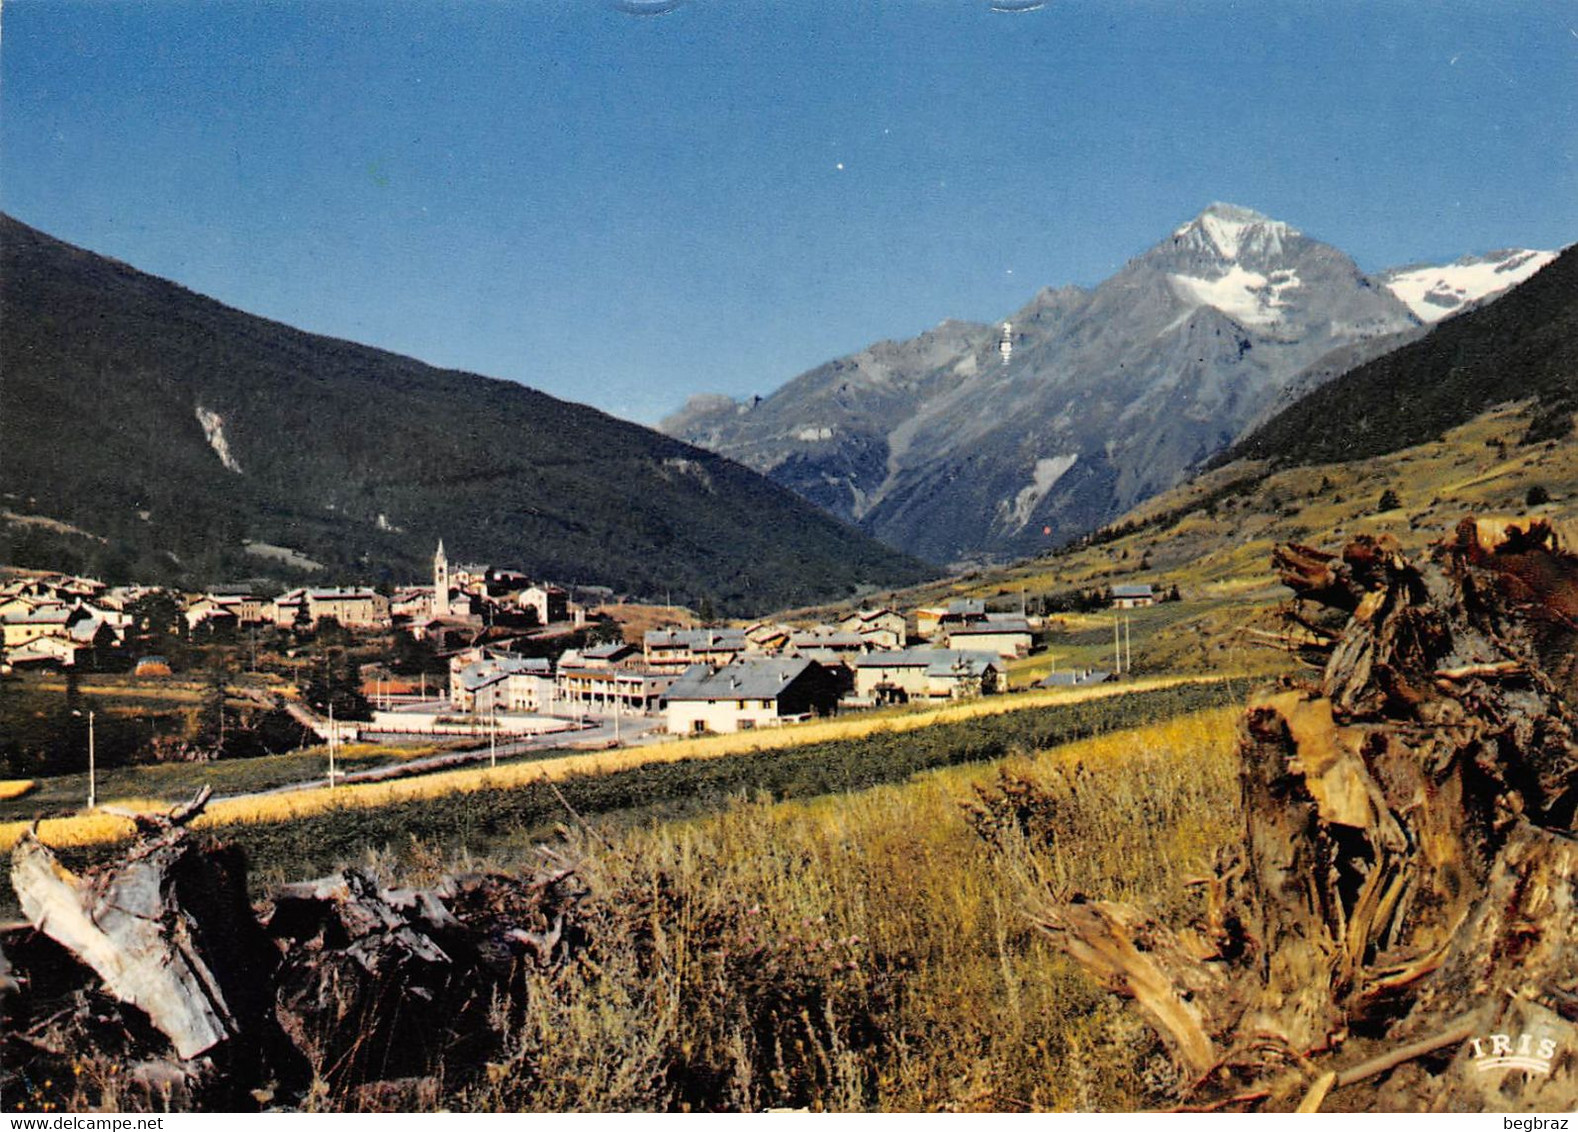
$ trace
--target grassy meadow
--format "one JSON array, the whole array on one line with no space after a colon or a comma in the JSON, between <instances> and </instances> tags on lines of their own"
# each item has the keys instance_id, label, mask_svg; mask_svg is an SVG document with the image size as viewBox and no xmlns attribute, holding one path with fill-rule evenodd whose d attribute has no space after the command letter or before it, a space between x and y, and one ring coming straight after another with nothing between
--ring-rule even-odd
<instances>
[{"instance_id":1,"label":"grassy meadow","mask_svg":"<svg viewBox=\"0 0 1578 1132\"><path fill-rule=\"evenodd\" d=\"M1254 630L1273 631L1280 627L1274 608L1288 597L1270 570L1272 548L1290 540L1336 550L1357 534L1391 534L1410 553L1421 553L1467 515L1517 515L1571 520L1578 512L1578 446L1569 440L1522 444L1536 411L1528 402L1501 406L1447 432L1441 439L1369 460L1272 470L1263 462L1241 461L1206 473L1135 508L1099 540L1001 568L981 569L941 582L902 591L902 605L932 604L959 598L984 598L992 608L1018 609L1022 594L1033 612L1040 597L1146 581L1165 591L1176 584L1184 601L1131 612L1130 629L1135 673L1228 671L1269 675L1286 668L1286 659L1255 645ZM1048 614L1048 648L1059 667L1112 667L1111 615ZM1044 675L1049 661L1039 655L1013 665L1009 676L1018 687ZM843 606L800 611L811 620L836 617ZM1549 498L1542 504L1527 503L1536 488ZM1396 507L1379 507L1386 492L1396 495Z\"/></svg>"},{"instance_id":2,"label":"grassy meadow","mask_svg":"<svg viewBox=\"0 0 1578 1132\"><path fill-rule=\"evenodd\" d=\"M135 809L162 809L190 799L203 786L211 787L216 795L243 794L327 777L327 748L320 746L294 752L241 759L125 766L99 770L95 776L98 804ZM72 829L73 820L88 823L80 828L97 828L90 819L73 817L85 809L89 777L85 772L28 779L29 790L10 792L10 783L0 782L0 849L13 842L15 829L41 816L51 828ZM343 745L336 753L336 770L351 771L394 765L447 750L450 744L391 745L360 743Z\"/></svg>"},{"instance_id":3,"label":"grassy meadow","mask_svg":"<svg viewBox=\"0 0 1578 1132\"><path fill-rule=\"evenodd\" d=\"M241 825L265 826L327 815L332 822L345 813L381 811L464 795L496 795L538 788L542 780L595 780L637 771L649 780L665 764L698 764L713 760L733 760L722 773L745 789L754 785L748 768L752 756L775 751L794 751L793 762L813 761L820 746L881 740L934 727L1024 715L1142 693L1159 693L1158 703L1172 702L1161 692L1199 683L1176 678L982 698L938 707L893 709L775 729L697 738L592 753L543 751L490 768L465 768L403 779L212 802L199 824L207 828ZM128 768L100 774L99 799L121 807L157 809L190 797L200 786L211 785L219 795L266 789L326 772L326 752L315 748L304 752L243 760ZM46 779L8 807L0 803L0 817L17 815L0 825L0 849L6 848L50 803L79 804L86 794L86 774ZM55 847L115 844L127 837L132 823L116 814L96 813L43 819L39 824L40 838ZM380 765L433 752L434 748L350 745L340 755L347 768ZM949 739L926 735L924 746L931 751L947 751ZM656 784L648 801L662 802L669 790ZM1100 715L1119 719L1130 709L1125 704ZM628 804L644 804L638 794Z\"/></svg>"},{"instance_id":4,"label":"grassy meadow","mask_svg":"<svg viewBox=\"0 0 1578 1132\"><path fill-rule=\"evenodd\" d=\"M934 770L903 784L792 802L739 801L717 816L624 831L603 844L580 843L594 896L639 910L609 925L651 941L645 965L624 958L638 946L599 947L599 961L539 989L526 1020L506 1039L505 1070L452 1099L460 1108L494 1110L808 1107L814 1110L987 1111L1124 1108L1168 1103L1176 1084L1154 1036L1047 944L1031 915L1048 887L1116 899L1173 900L1186 879L1206 872L1217 849L1239 835L1234 708L1218 708L984 765ZM982 796L1001 796L1002 788L1058 802L1056 837L983 838Z\"/></svg>"},{"instance_id":5,"label":"grassy meadow","mask_svg":"<svg viewBox=\"0 0 1578 1132\"><path fill-rule=\"evenodd\" d=\"M526 978L524 1006L491 1015L488 1060L393 1103L387 1094L315 1089L308 1106L325 1110L410 1107L473 1111L646 1111L802 1109L817 1111L996 1111L1129 1109L1172 1104L1178 1085L1158 1040L1139 1020L1059 954L1034 925L1035 907L1050 892L1147 901L1181 921L1194 913L1178 895L1241 830L1234 749L1239 709L1222 690L1195 686L943 725L865 743L868 771L941 733L954 748L948 763L870 783L852 774L848 786L785 799L786 782L711 798L701 811L567 824L553 839L559 852L578 862L586 945L565 968ZM427 884L459 869L516 869L533 860L542 832L523 819L512 828L402 828L403 810L379 839L344 848L343 858L391 884ZM63 1108L138 1107L139 1100L106 1064L88 1058ZM224 831L257 857L271 850L238 826ZM561 788L589 817L596 803L565 779ZM753 754L759 760L786 759L800 747ZM321 837L321 818L300 823Z\"/></svg>"}]
</instances>

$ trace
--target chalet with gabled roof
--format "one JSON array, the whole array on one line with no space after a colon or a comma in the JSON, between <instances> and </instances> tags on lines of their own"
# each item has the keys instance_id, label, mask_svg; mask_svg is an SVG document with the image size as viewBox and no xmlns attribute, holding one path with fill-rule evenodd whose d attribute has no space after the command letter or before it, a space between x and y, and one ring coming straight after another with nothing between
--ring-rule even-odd
<instances>
[{"instance_id":1,"label":"chalet with gabled roof","mask_svg":"<svg viewBox=\"0 0 1578 1132\"><path fill-rule=\"evenodd\" d=\"M671 734L727 733L783 724L833 712L839 695L834 677L815 661L805 658L741 657L719 668L699 664L686 671L669 690L665 702L666 726Z\"/></svg>"}]
</instances>

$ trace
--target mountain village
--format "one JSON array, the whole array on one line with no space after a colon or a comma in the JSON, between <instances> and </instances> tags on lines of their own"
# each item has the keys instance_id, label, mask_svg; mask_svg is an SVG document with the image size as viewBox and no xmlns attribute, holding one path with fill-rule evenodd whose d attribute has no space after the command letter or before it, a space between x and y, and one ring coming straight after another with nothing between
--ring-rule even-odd
<instances>
[{"instance_id":1,"label":"mountain village","mask_svg":"<svg viewBox=\"0 0 1578 1132\"><path fill-rule=\"evenodd\" d=\"M172 675L167 658L136 649L136 631L150 599L167 598L179 612L181 632L191 641L248 642L265 630L305 635L331 628L363 642L398 635L423 644L447 664L447 687L396 675L383 663L361 665L361 689L372 707L371 719L331 721L293 703L292 711L325 739L370 739L556 736L613 722L613 741L664 734L675 736L745 731L893 704L945 701L1006 692L1008 661L1030 656L1045 635L1046 619L1023 611L993 611L977 598L901 611L891 607L854 609L836 623L790 624L762 620L724 625L668 624L631 633L563 588L508 569L450 563L441 541L433 557L433 582L380 591L365 586L293 587L271 599L226 589L185 595L147 586L110 586L87 577L31 572L0 584L1 672L126 670L151 681ZM1126 665L1117 633L1110 666L1053 672L1041 683L1064 686L1113 679ZM1147 584L1115 585L1104 598L1117 611L1153 604L1160 596ZM612 594L591 590L577 596L601 601Z\"/></svg>"}]
</instances>

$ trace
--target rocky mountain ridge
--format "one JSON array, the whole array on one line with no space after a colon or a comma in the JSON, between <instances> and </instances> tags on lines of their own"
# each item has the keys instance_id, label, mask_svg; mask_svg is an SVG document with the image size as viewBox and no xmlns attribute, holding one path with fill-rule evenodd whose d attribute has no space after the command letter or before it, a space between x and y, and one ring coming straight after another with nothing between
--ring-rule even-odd
<instances>
[{"instance_id":1,"label":"rocky mountain ridge","mask_svg":"<svg viewBox=\"0 0 1578 1132\"><path fill-rule=\"evenodd\" d=\"M907 342L883 342L800 375L768 397L738 404L715 397L696 399L661 425L665 432L757 468L805 498L888 543L934 562L954 564L1029 555L1087 532L1171 485L1276 407L1281 394L1312 368L1356 365L1421 332L1422 322L1399 297L1364 274L1348 256L1286 224L1242 207L1215 203L1096 287L1045 289L998 326L949 321Z\"/></svg>"}]
</instances>

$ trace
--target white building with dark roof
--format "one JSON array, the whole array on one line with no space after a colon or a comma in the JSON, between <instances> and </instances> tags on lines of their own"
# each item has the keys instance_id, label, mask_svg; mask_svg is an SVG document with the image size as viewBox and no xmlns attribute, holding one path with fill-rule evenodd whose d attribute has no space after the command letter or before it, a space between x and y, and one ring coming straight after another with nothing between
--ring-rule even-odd
<instances>
[{"instance_id":1,"label":"white building with dark roof","mask_svg":"<svg viewBox=\"0 0 1578 1132\"><path fill-rule=\"evenodd\" d=\"M1111 606L1116 609L1127 609L1144 607L1157 604L1158 598L1149 582L1140 584L1122 584L1113 586L1111 590L1112 599Z\"/></svg>"},{"instance_id":2,"label":"white building with dark roof","mask_svg":"<svg viewBox=\"0 0 1578 1132\"><path fill-rule=\"evenodd\" d=\"M666 729L673 734L726 733L778 725L832 712L838 699L837 682L823 666L807 658L771 657L743 657L719 668L701 665L690 668L666 693Z\"/></svg>"},{"instance_id":3,"label":"white building with dark roof","mask_svg":"<svg viewBox=\"0 0 1578 1132\"><path fill-rule=\"evenodd\" d=\"M970 650L991 651L1004 658L1022 657L1028 655L1034 643L1034 633L1026 620L1018 617L1001 617L994 615L987 619L948 626L944 629L946 644L951 648Z\"/></svg>"},{"instance_id":4,"label":"white building with dark roof","mask_svg":"<svg viewBox=\"0 0 1578 1132\"><path fill-rule=\"evenodd\" d=\"M855 671L855 692L857 699L869 703L895 703L913 700L955 699L973 695L992 694L1000 690L1003 676L1002 659L994 652L951 649L916 648L912 649L869 653L857 659Z\"/></svg>"}]
</instances>

